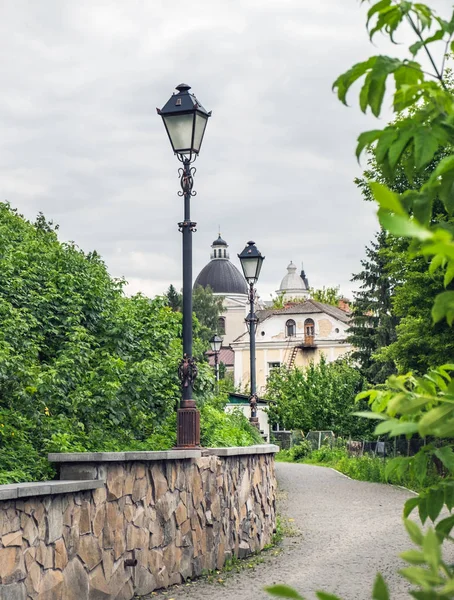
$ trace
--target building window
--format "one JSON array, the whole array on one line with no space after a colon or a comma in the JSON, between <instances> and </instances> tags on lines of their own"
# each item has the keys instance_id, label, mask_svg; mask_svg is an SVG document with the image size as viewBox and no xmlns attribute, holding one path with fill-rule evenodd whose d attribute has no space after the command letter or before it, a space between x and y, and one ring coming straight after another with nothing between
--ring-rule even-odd
<instances>
[{"instance_id":1,"label":"building window","mask_svg":"<svg viewBox=\"0 0 454 600\"><path fill-rule=\"evenodd\" d=\"M304 323L304 344L312 346L314 343L315 325L313 320L311 319L306 319Z\"/></svg>"},{"instance_id":2,"label":"building window","mask_svg":"<svg viewBox=\"0 0 454 600\"><path fill-rule=\"evenodd\" d=\"M281 364L280 362L269 362L268 365L268 371L269 373L274 370L280 368Z\"/></svg>"},{"instance_id":3,"label":"building window","mask_svg":"<svg viewBox=\"0 0 454 600\"><path fill-rule=\"evenodd\" d=\"M291 319L286 322L286 337L294 337L296 334L296 324L294 320Z\"/></svg>"},{"instance_id":4,"label":"building window","mask_svg":"<svg viewBox=\"0 0 454 600\"><path fill-rule=\"evenodd\" d=\"M218 334L223 335L225 335L226 331L226 321L225 317L220 317L218 320Z\"/></svg>"}]
</instances>

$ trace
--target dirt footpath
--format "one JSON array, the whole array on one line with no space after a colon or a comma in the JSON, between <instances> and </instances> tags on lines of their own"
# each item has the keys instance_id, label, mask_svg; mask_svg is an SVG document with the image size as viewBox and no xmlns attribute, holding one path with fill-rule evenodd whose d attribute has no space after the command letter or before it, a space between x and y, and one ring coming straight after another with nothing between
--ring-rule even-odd
<instances>
[{"instance_id":1,"label":"dirt footpath","mask_svg":"<svg viewBox=\"0 0 454 600\"><path fill-rule=\"evenodd\" d=\"M338 595L346 600L370 600L375 573L379 570L387 581L393 600L408 599L407 584L395 571L403 564L397 557L400 552L411 547L401 522L402 506L411 493L391 486L354 481L328 468L278 462L276 468L281 497L278 509L284 520L302 533L284 538L281 553L265 552L263 562L239 572L218 575L225 583L211 583L203 579L187 586L183 585L148 597L152 599L158 597L179 600L272 600L263 590L264 586L280 583L285 583L294 587L308 600L315 600L315 591L322 590Z\"/></svg>"}]
</instances>

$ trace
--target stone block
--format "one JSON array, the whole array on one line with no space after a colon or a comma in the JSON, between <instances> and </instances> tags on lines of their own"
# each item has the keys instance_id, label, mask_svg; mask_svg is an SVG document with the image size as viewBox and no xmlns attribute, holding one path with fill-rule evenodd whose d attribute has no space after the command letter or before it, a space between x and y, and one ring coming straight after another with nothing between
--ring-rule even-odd
<instances>
[{"instance_id":1,"label":"stone block","mask_svg":"<svg viewBox=\"0 0 454 600\"><path fill-rule=\"evenodd\" d=\"M92 529L95 536L99 537L104 527L106 515L106 505L104 504L96 506L94 516L92 522Z\"/></svg>"},{"instance_id":2,"label":"stone block","mask_svg":"<svg viewBox=\"0 0 454 600\"><path fill-rule=\"evenodd\" d=\"M26 587L24 583L15 583L7 585L0 585L0 600L26 600L27 593L26 591Z\"/></svg>"},{"instance_id":3,"label":"stone block","mask_svg":"<svg viewBox=\"0 0 454 600\"><path fill-rule=\"evenodd\" d=\"M67 464L62 464L60 467L60 480L93 480L97 479L97 470L96 465L80 463L82 464L69 463Z\"/></svg>"},{"instance_id":4,"label":"stone block","mask_svg":"<svg viewBox=\"0 0 454 600\"><path fill-rule=\"evenodd\" d=\"M92 532L91 523L91 507L88 501L85 500L81 502L80 510L79 529L80 535L84 535Z\"/></svg>"},{"instance_id":5,"label":"stone block","mask_svg":"<svg viewBox=\"0 0 454 600\"><path fill-rule=\"evenodd\" d=\"M18 531L4 535L2 536L1 540L2 544L4 547L15 546L22 546L22 538L23 534L22 530L18 530Z\"/></svg>"},{"instance_id":6,"label":"stone block","mask_svg":"<svg viewBox=\"0 0 454 600\"><path fill-rule=\"evenodd\" d=\"M106 502L107 496L106 488L103 485L103 487L93 490L92 495L93 495L93 499L95 506L97 506Z\"/></svg>"},{"instance_id":7,"label":"stone block","mask_svg":"<svg viewBox=\"0 0 454 600\"><path fill-rule=\"evenodd\" d=\"M164 521L168 521L175 511L177 506L179 502L179 497L178 492L167 491L164 495L157 500L156 504L156 508L157 512L161 515Z\"/></svg>"},{"instance_id":8,"label":"stone block","mask_svg":"<svg viewBox=\"0 0 454 600\"><path fill-rule=\"evenodd\" d=\"M89 600L110 600L112 597L108 583L106 580L103 569L101 565L98 565L89 576Z\"/></svg>"},{"instance_id":9,"label":"stone block","mask_svg":"<svg viewBox=\"0 0 454 600\"><path fill-rule=\"evenodd\" d=\"M15 546L5 548L0 548L0 578L3 584L16 583L23 580L26 576L24 560L22 549Z\"/></svg>"},{"instance_id":10,"label":"stone block","mask_svg":"<svg viewBox=\"0 0 454 600\"><path fill-rule=\"evenodd\" d=\"M113 500L121 498L123 495L123 493L125 474L124 468L120 465L111 465L108 471L106 483L107 487L107 500Z\"/></svg>"},{"instance_id":11,"label":"stone block","mask_svg":"<svg viewBox=\"0 0 454 600\"><path fill-rule=\"evenodd\" d=\"M50 504L46 517L46 544L54 543L57 539L61 537L63 532L63 518L62 501L61 497L55 497Z\"/></svg>"},{"instance_id":12,"label":"stone block","mask_svg":"<svg viewBox=\"0 0 454 600\"><path fill-rule=\"evenodd\" d=\"M165 494L169 490L167 480L164 475L159 465L153 465L151 472L154 491L154 498L155 502Z\"/></svg>"},{"instance_id":13,"label":"stone block","mask_svg":"<svg viewBox=\"0 0 454 600\"><path fill-rule=\"evenodd\" d=\"M45 571L40 584L37 600L62 600L63 584L63 576L61 572L57 570L48 570Z\"/></svg>"},{"instance_id":14,"label":"stone block","mask_svg":"<svg viewBox=\"0 0 454 600\"><path fill-rule=\"evenodd\" d=\"M88 569L90 571L94 569L102 560L102 551L99 544L97 538L92 535L85 535L80 538L78 551L78 555L82 562Z\"/></svg>"},{"instance_id":15,"label":"stone block","mask_svg":"<svg viewBox=\"0 0 454 600\"><path fill-rule=\"evenodd\" d=\"M132 500L135 502L142 500L146 495L148 487L148 482L146 478L136 479L134 482L132 496Z\"/></svg>"},{"instance_id":16,"label":"stone block","mask_svg":"<svg viewBox=\"0 0 454 600\"><path fill-rule=\"evenodd\" d=\"M156 589L157 585L156 580L152 573L147 569L143 567L136 568L135 581L135 587L134 591L135 595L140 596L144 595L149 594Z\"/></svg>"},{"instance_id":17,"label":"stone block","mask_svg":"<svg viewBox=\"0 0 454 600\"><path fill-rule=\"evenodd\" d=\"M68 558L65 544L62 538L57 540L55 544L55 554L54 558L55 562L55 568L58 569L63 570L66 566L68 562Z\"/></svg>"},{"instance_id":18,"label":"stone block","mask_svg":"<svg viewBox=\"0 0 454 600\"><path fill-rule=\"evenodd\" d=\"M62 595L59 600L80 600L89 598L88 592L89 590L89 576L78 558L74 558L67 566L63 574L63 584Z\"/></svg>"}]
</instances>

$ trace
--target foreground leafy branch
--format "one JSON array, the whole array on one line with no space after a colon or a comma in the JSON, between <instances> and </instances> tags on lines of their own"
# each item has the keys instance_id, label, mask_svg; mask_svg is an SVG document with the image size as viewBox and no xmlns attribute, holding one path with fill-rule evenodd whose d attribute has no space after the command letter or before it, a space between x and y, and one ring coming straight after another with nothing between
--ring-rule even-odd
<instances>
[{"instance_id":1,"label":"foreground leafy branch","mask_svg":"<svg viewBox=\"0 0 454 600\"><path fill-rule=\"evenodd\" d=\"M385 34L395 44L397 31L406 26L416 36L409 48L409 57L403 60L379 54L355 65L336 80L333 87L341 101L346 105L348 92L354 83L362 79L359 101L362 112L369 110L378 118L390 77L394 86L393 109L399 118L384 128L365 132L359 136L356 152L358 160L366 147L373 153L375 161L388 180L392 181L398 169L403 169L411 187L399 195L379 182L369 182L371 194L379 206L378 217L383 228L397 237L409 238L413 253L431 259L428 268L431 275L440 269L443 274L445 290L436 297L432 310L433 323L446 320L451 327L454 323L454 222L454 99L450 72L445 68L447 52L454 52L454 12L448 21L440 17L428 5L404 0L381 0L373 3L367 14L367 25L371 41L377 33ZM415 548L400 555L410 565L399 572L415 587L409 594L419 600L446 600L454 597L454 569L443 556L453 540L454 514L439 520L444 508L450 513L454 507L454 381L454 359L449 361L420 377L410 373L389 377L385 389L373 389L359 394L358 400L368 399L371 410L356 415L379 420L374 434L418 436L431 440L411 459L395 459L388 464L387 471L411 469L422 479L427 471L429 459L438 461L443 478L418 496L407 501L404 508L404 526ZM388 600L390 596L383 578L378 574L372 593L373 600ZM272 586L267 592L278 597L303 599L296 591L284 586ZM434 218L434 202L441 202L451 220L439 224ZM441 150L443 157L428 178L422 177L424 170ZM415 59L420 52L424 52L433 70L427 73ZM429 520L433 523L424 530L408 516L417 509L422 525ZM340 600L335 596L319 591L316 596L321 600ZM441 45L442 59L437 62L433 50Z\"/></svg>"}]
</instances>

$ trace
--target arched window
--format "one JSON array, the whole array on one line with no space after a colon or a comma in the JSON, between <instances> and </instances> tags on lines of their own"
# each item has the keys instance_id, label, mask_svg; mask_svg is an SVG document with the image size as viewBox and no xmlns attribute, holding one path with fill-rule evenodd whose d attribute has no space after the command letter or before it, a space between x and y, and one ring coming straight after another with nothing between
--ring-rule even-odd
<instances>
[{"instance_id":1,"label":"arched window","mask_svg":"<svg viewBox=\"0 0 454 600\"><path fill-rule=\"evenodd\" d=\"M286 337L292 337L296 335L296 324L294 320L290 319L286 322Z\"/></svg>"},{"instance_id":2,"label":"arched window","mask_svg":"<svg viewBox=\"0 0 454 600\"><path fill-rule=\"evenodd\" d=\"M225 317L219 317L218 322L218 334L223 335L225 334L226 330L226 321Z\"/></svg>"}]
</instances>

